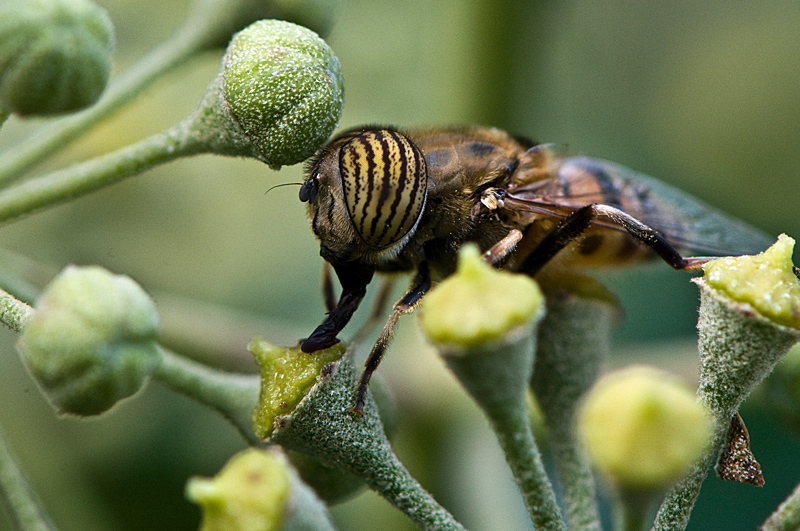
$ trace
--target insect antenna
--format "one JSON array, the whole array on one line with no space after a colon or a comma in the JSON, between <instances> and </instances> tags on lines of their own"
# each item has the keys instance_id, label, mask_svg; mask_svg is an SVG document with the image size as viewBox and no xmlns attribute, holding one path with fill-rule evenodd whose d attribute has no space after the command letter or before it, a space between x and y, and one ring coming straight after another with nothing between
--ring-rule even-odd
<instances>
[{"instance_id":1,"label":"insect antenna","mask_svg":"<svg viewBox=\"0 0 800 531\"><path fill-rule=\"evenodd\" d=\"M292 186L294 185L301 186L304 184L302 183L296 182L293 182L289 183L283 183L275 185L271 187L266 191L264 195L268 194L271 191L276 188L287 186Z\"/></svg>"}]
</instances>

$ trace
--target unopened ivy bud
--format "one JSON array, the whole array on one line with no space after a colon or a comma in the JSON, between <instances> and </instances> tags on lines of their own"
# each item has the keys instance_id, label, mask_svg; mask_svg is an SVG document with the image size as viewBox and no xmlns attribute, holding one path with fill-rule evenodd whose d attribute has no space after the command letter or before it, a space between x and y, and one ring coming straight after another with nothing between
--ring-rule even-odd
<instances>
[{"instance_id":1,"label":"unopened ivy bud","mask_svg":"<svg viewBox=\"0 0 800 531\"><path fill-rule=\"evenodd\" d=\"M344 344L340 342L327 349L316 352L312 355L303 352L298 348L293 348L274 346L257 337L250 342L248 349L255 357L260 369L262 382L258 403L252 414L254 432L262 439L269 438L275 427L276 420L280 422L281 417L291 414L298 404L318 382L325 366L342 358L345 350Z\"/></svg>"},{"instance_id":2,"label":"unopened ivy bud","mask_svg":"<svg viewBox=\"0 0 800 531\"><path fill-rule=\"evenodd\" d=\"M592 461L620 489L639 492L659 492L678 480L702 454L710 442L713 426L710 416L696 400L695 394L662 371L650 367L636 366L611 373L600 379L587 395L578 415L578 427Z\"/></svg>"},{"instance_id":3,"label":"unopened ivy bud","mask_svg":"<svg viewBox=\"0 0 800 531\"><path fill-rule=\"evenodd\" d=\"M264 161L273 168L298 163L310 156L323 144L338 124L343 104L343 83L339 60L325 42L310 30L288 22L273 20L262 20L251 25L234 36L223 60L222 78L223 104L232 119L259 150Z\"/></svg>"},{"instance_id":4,"label":"unopened ivy bud","mask_svg":"<svg viewBox=\"0 0 800 531\"><path fill-rule=\"evenodd\" d=\"M308 529L334 529L323 503L301 482L283 454L277 448L267 451L251 448L234 455L216 477L210 479L194 477L187 482L186 497L203 507L203 515L200 531L262 531Z\"/></svg>"},{"instance_id":5,"label":"unopened ivy bud","mask_svg":"<svg viewBox=\"0 0 800 531\"><path fill-rule=\"evenodd\" d=\"M0 4L0 105L19 115L47 115L74 112L93 104L103 92L109 78L114 39L112 23L105 10L87 0L9 0Z\"/></svg>"},{"instance_id":6,"label":"unopened ivy bud","mask_svg":"<svg viewBox=\"0 0 800 531\"><path fill-rule=\"evenodd\" d=\"M106 411L117 402L139 390L155 368L159 358L156 341L158 316L154 303L136 282L125 276L115 275L99 267L81 267L69 266L49 284L36 303L34 312L25 325L18 346L27 367L56 409L64 414L93 415Z\"/></svg>"},{"instance_id":7,"label":"unopened ivy bud","mask_svg":"<svg viewBox=\"0 0 800 531\"><path fill-rule=\"evenodd\" d=\"M521 326L532 321L543 314L544 298L536 283L528 277L497 270L488 265L481 257L477 247L470 245L463 248L459 258L457 272L439 285L426 296L421 317L423 328L430 339L446 351L459 351L497 340L501 340Z\"/></svg>"},{"instance_id":8,"label":"unopened ivy bud","mask_svg":"<svg viewBox=\"0 0 800 531\"><path fill-rule=\"evenodd\" d=\"M709 286L722 292L735 301L748 304L765 317L780 325L800 329L800 282L793 271L792 256L795 241L782 233L775 244L765 251L755 256L726 257L712 261L704 266L705 276Z\"/></svg>"}]
</instances>

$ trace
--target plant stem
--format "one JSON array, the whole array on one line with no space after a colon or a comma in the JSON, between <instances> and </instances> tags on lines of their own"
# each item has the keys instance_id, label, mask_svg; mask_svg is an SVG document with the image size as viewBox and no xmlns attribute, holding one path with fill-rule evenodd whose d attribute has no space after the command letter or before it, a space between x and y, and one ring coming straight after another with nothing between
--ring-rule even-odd
<instances>
[{"instance_id":1,"label":"plant stem","mask_svg":"<svg viewBox=\"0 0 800 531\"><path fill-rule=\"evenodd\" d=\"M800 529L800 485L798 485L790 495L778 508L775 512L773 512L760 528L760 531L792 531Z\"/></svg>"},{"instance_id":2,"label":"plant stem","mask_svg":"<svg viewBox=\"0 0 800 531\"><path fill-rule=\"evenodd\" d=\"M22 471L18 467L11 451L6 444L0 431L0 492L8 507L11 518L18 530L25 531L51 531L56 529L46 514L40 501L30 486Z\"/></svg>"},{"instance_id":3,"label":"plant stem","mask_svg":"<svg viewBox=\"0 0 800 531\"><path fill-rule=\"evenodd\" d=\"M225 46L231 35L248 24L268 14L269 5L258 6L271 3L251 0L196 0L184 24L167 40L152 50L135 64L114 80L97 104L86 110L58 121L40 131L32 138L0 155L0 184L13 180L121 108L162 77L204 50Z\"/></svg>"},{"instance_id":4,"label":"plant stem","mask_svg":"<svg viewBox=\"0 0 800 531\"><path fill-rule=\"evenodd\" d=\"M187 128L180 125L165 132L101 157L25 181L0 192L0 222L10 220L46 206L50 206L114 183L164 162L205 151L205 146L187 132Z\"/></svg>"},{"instance_id":5,"label":"plant stem","mask_svg":"<svg viewBox=\"0 0 800 531\"><path fill-rule=\"evenodd\" d=\"M164 385L217 411L232 423L249 443L256 444L260 442L252 430L251 413L258 400L260 381L259 376L229 373L209 368L201 364L184 358L163 348L159 348L162 360L153 376Z\"/></svg>"}]
</instances>

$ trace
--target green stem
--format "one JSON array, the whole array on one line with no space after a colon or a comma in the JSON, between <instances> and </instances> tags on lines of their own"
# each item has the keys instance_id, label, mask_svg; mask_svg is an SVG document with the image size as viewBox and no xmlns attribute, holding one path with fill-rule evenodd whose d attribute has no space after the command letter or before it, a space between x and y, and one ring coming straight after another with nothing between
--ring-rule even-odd
<instances>
[{"instance_id":1,"label":"green stem","mask_svg":"<svg viewBox=\"0 0 800 531\"><path fill-rule=\"evenodd\" d=\"M11 181L67 144L92 127L124 106L160 78L203 51L225 45L233 33L266 13L267 7L258 7L256 0L236 0L230 1L208 0L197 0L183 26L166 41L155 48L134 65L114 80L98 103L86 110L58 121L39 131L36 136L0 155L0 183Z\"/></svg>"},{"instance_id":2,"label":"green stem","mask_svg":"<svg viewBox=\"0 0 800 531\"><path fill-rule=\"evenodd\" d=\"M57 529L46 514L38 497L30 486L24 474L19 468L11 451L6 444L0 431L0 493L7 505L13 522L16 528L22 531L51 531Z\"/></svg>"},{"instance_id":3,"label":"green stem","mask_svg":"<svg viewBox=\"0 0 800 531\"><path fill-rule=\"evenodd\" d=\"M521 492L534 524L536 530L565 530L566 528L561 518L554 494L531 430L526 409L514 407L489 415L499 442Z\"/></svg>"},{"instance_id":4,"label":"green stem","mask_svg":"<svg viewBox=\"0 0 800 531\"><path fill-rule=\"evenodd\" d=\"M20 332L25 323L32 313L34 309L25 303L18 300L4 290L0 289L0 321L16 332Z\"/></svg>"},{"instance_id":5,"label":"green stem","mask_svg":"<svg viewBox=\"0 0 800 531\"><path fill-rule=\"evenodd\" d=\"M58 204L75 197L114 183L159 164L185 156L206 151L205 147L189 134L185 127L178 126L165 132L101 157L25 181L0 192L0 222L13 219L43 207Z\"/></svg>"},{"instance_id":6,"label":"green stem","mask_svg":"<svg viewBox=\"0 0 800 531\"><path fill-rule=\"evenodd\" d=\"M620 494L615 501L614 514L614 527L615 531L643 531L646 525L648 513L654 498L646 494L632 492Z\"/></svg>"},{"instance_id":7,"label":"green stem","mask_svg":"<svg viewBox=\"0 0 800 531\"><path fill-rule=\"evenodd\" d=\"M232 423L249 443L256 444L260 442L252 430L251 412L257 403L261 379L254 375L235 374L209 368L203 365L184 358L160 347L161 361L153 376L164 385L217 411Z\"/></svg>"},{"instance_id":8,"label":"green stem","mask_svg":"<svg viewBox=\"0 0 800 531\"><path fill-rule=\"evenodd\" d=\"M361 479L396 508L404 513L418 528L434 530L463 530L462 526L416 481L395 455L386 436L372 394L367 395L363 417L355 418L349 414L358 378L350 351L326 376L320 376L318 382L292 412L281 418L269 441L309 456L327 467L342 469Z\"/></svg>"},{"instance_id":9,"label":"green stem","mask_svg":"<svg viewBox=\"0 0 800 531\"><path fill-rule=\"evenodd\" d=\"M760 531L792 531L800 529L800 485L798 485L790 495L778 508L774 513L773 512L760 528Z\"/></svg>"}]
</instances>

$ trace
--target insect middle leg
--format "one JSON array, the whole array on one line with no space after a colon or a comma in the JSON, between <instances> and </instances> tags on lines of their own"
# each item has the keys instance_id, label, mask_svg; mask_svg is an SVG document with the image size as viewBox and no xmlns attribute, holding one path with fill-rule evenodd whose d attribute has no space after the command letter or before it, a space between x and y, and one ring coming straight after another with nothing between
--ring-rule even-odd
<instances>
[{"instance_id":1,"label":"insect middle leg","mask_svg":"<svg viewBox=\"0 0 800 531\"><path fill-rule=\"evenodd\" d=\"M699 269L713 257L695 257L685 258L658 232L619 209L607 205L591 204L578 209L563 221L558 227L548 234L524 260L518 269L530 275L535 275L566 246L581 237L597 218L601 216L625 231L652 250L673 268L679 270L690 270Z\"/></svg>"}]
</instances>

